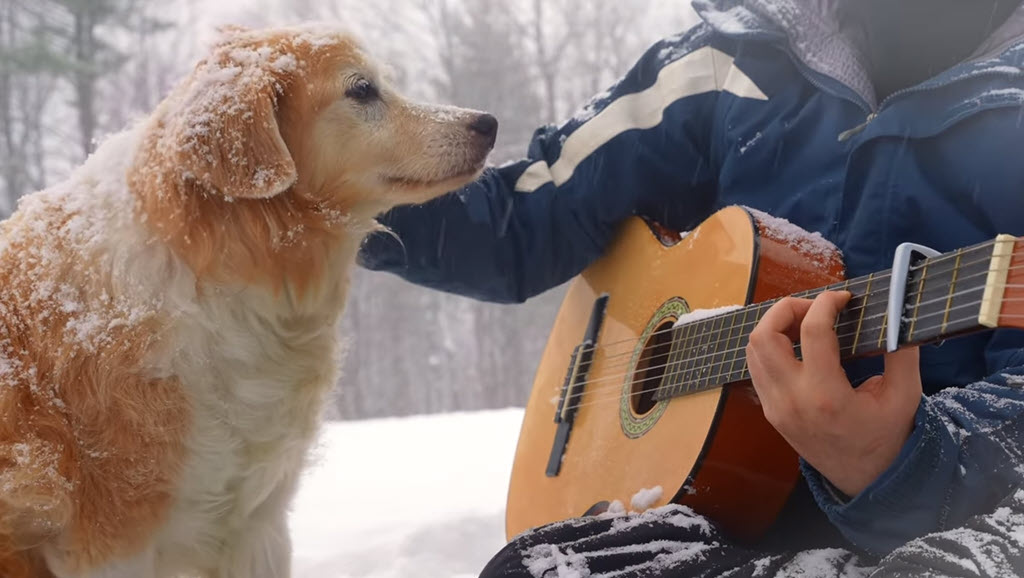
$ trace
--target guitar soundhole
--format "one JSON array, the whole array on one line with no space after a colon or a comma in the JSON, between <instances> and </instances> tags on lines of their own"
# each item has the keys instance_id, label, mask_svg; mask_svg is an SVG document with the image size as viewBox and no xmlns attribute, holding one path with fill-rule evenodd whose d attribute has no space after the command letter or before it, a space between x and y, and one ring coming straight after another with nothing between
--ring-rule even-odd
<instances>
[{"instance_id":1,"label":"guitar soundhole","mask_svg":"<svg viewBox=\"0 0 1024 578\"><path fill-rule=\"evenodd\" d=\"M657 402L654 397L663 380L671 347L672 327L676 320L669 319L659 325L652 333L642 352L634 376L630 392L630 403L633 411L637 416L642 416L650 412L656 406Z\"/></svg>"}]
</instances>

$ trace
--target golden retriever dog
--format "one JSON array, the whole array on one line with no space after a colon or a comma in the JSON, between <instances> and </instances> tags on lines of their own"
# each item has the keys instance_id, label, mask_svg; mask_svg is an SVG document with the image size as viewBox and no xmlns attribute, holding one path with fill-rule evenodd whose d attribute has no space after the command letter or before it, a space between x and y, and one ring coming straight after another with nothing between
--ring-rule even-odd
<instances>
[{"instance_id":1,"label":"golden retriever dog","mask_svg":"<svg viewBox=\"0 0 1024 578\"><path fill-rule=\"evenodd\" d=\"M363 236L377 228L374 216L396 204L421 202L466 184L480 174L498 127L492 116L468 110L412 104L387 87L361 48L345 35L321 26L261 31L229 29L206 57L144 123L108 139L66 182L23 198L16 213L0 227L0 577L43 577L146 578L186 576L248 578L289 576L291 553L285 514L338 372L337 323L345 302L349 271Z\"/></svg>"}]
</instances>

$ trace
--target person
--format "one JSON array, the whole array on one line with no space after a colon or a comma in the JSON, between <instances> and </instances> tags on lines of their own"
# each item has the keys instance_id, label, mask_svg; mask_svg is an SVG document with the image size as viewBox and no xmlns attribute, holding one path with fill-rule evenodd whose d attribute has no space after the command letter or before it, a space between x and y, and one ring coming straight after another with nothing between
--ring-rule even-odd
<instances>
[{"instance_id":1,"label":"person","mask_svg":"<svg viewBox=\"0 0 1024 578\"><path fill-rule=\"evenodd\" d=\"M420 206L398 207L379 218L393 233L368 236L359 256L362 265L430 287L497 302L521 302L575 276L605 251L622 221L639 214L676 230L689 230L721 206L747 205L821 234L842 249L849 278L890 268L897 244L911 241L945 252L1024 230L1024 166L1016 157L1024 148L1024 7L1016 0L693 0L702 23L649 49L623 79L562 125L538 129L523 160L486 171L473 185ZM795 565L832 569L819 575L923 575L1024 575L1024 389L1024 333L1000 329L840 366L832 323L849 294L827 293L813 301L782 300L759 323L748 350L751 374L769 420L800 454L803 477L816 509L843 537L826 545L792 539L778 548L735 544L715 527L675 506L638 515L633 524L601 515L553 524L518 536L490 562L482 576L750 576L795 573ZM793 359L790 336L801 335L804 360Z\"/></svg>"}]
</instances>

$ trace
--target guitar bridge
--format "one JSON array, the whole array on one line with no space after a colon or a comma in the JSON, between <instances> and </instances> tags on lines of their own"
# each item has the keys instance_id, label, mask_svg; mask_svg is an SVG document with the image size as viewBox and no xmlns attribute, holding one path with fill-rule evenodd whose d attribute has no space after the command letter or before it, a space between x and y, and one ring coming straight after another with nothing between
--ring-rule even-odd
<instances>
[{"instance_id":1,"label":"guitar bridge","mask_svg":"<svg viewBox=\"0 0 1024 578\"><path fill-rule=\"evenodd\" d=\"M608 294L602 294L595 301L582 343L575 348L571 357L569 367L556 411L554 421L558 424L546 470L547 477L554 477L559 474L562 461L572 428L573 421L583 394L598 336L609 298Z\"/></svg>"}]
</instances>

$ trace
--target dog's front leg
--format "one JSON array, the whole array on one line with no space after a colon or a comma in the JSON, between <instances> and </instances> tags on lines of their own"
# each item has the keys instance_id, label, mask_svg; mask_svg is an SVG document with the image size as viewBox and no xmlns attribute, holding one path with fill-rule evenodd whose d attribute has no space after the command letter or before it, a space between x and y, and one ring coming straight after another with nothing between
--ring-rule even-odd
<instances>
[{"instance_id":1,"label":"dog's front leg","mask_svg":"<svg viewBox=\"0 0 1024 578\"><path fill-rule=\"evenodd\" d=\"M246 527L229 547L221 561L218 578L289 578L291 574L291 542L286 519L286 509L283 505L275 512L267 512L266 505L251 518Z\"/></svg>"}]
</instances>

